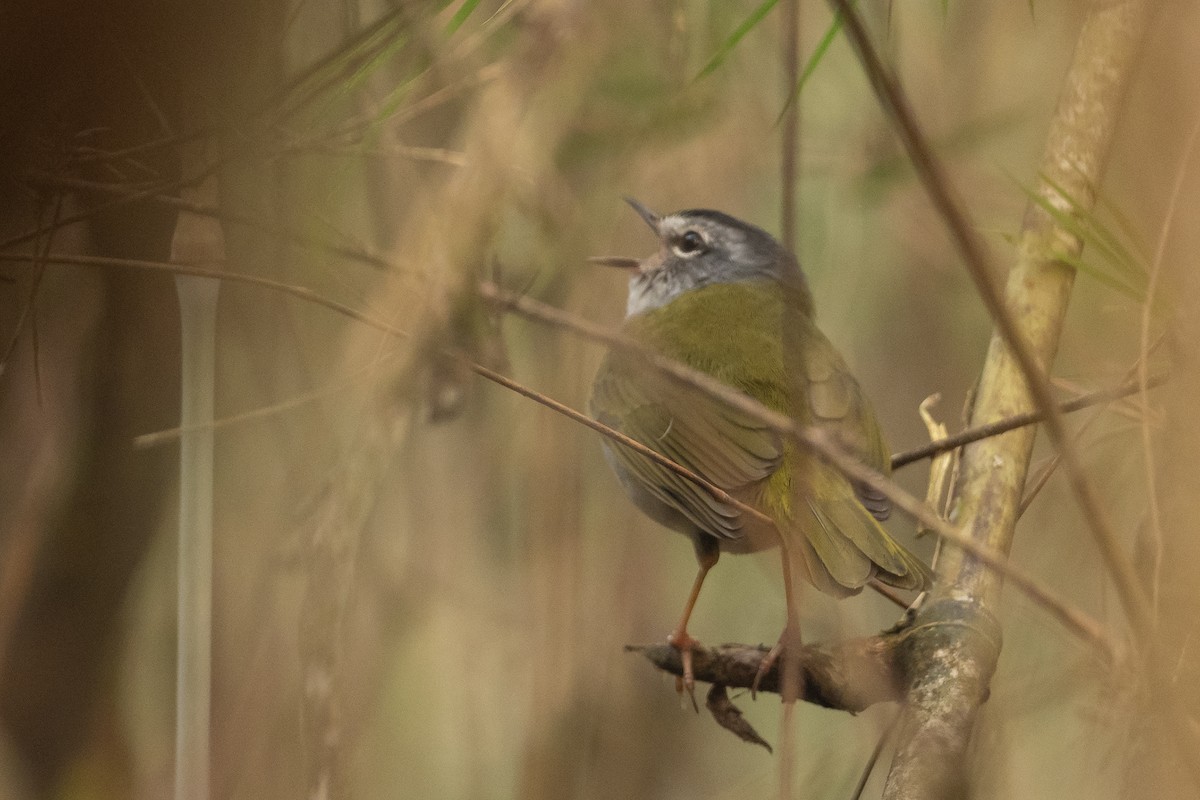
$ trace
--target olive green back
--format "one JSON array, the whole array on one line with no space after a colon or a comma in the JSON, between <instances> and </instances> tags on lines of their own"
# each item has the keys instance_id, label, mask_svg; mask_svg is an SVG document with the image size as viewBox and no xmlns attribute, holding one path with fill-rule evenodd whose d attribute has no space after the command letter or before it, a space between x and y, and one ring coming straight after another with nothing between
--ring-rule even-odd
<instances>
[{"instance_id":1,"label":"olive green back","mask_svg":"<svg viewBox=\"0 0 1200 800\"><path fill-rule=\"evenodd\" d=\"M786 443L760 421L694 389L686 388L634 355L613 350L597 374L591 405L595 416L750 503L775 519L798 571L820 589L837 596L857 592L872 576L904 588L919 588L927 582L928 570L888 536L842 475L812 455ZM779 284L767 281L714 284L683 294L668 305L627 319L624 333L654 351L706 373L800 423L831 427L874 468L887 472L890 458L875 417L843 360L806 313L790 312ZM740 550L746 522L738 508L714 499L706 490L621 446L605 445L625 482L649 494L667 510L683 515L701 533L717 537L724 549ZM874 512L886 515L887 503L878 496L865 497Z\"/></svg>"}]
</instances>

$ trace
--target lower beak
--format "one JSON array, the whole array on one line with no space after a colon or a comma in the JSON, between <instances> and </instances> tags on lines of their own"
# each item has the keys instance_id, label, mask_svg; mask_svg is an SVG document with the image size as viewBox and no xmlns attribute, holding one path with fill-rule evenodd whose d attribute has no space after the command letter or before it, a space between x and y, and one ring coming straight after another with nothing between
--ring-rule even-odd
<instances>
[{"instance_id":1,"label":"lower beak","mask_svg":"<svg viewBox=\"0 0 1200 800\"><path fill-rule=\"evenodd\" d=\"M592 264L603 266L627 269L640 269L642 262L638 259L625 257L607 256L600 256L598 257L590 257L586 260Z\"/></svg>"}]
</instances>

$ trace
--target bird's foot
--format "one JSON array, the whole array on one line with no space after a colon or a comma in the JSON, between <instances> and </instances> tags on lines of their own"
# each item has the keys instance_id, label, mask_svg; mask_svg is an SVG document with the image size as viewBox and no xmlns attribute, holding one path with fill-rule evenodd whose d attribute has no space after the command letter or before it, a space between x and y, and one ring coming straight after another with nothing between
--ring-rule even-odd
<instances>
[{"instance_id":1,"label":"bird's foot","mask_svg":"<svg viewBox=\"0 0 1200 800\"><path fill-rule=\"evenodd\" d=\"M693 709L698 713L699 711L695 696L695 681L693 667L693 652L701 646L699 641L689 635L686 630L680 629L667 636L667 643L679 651L682 664L682 675L676 678L676 690L682 696L685 691L690 699Z\"/></svg>"},{"instance_id":2,"label":"bird's foot","mask_svg":"<svg viewBox=\"0 0 1200 800\"><path fill-rule=\"evenodd\" d=\"M882 632L885 634L893 634L898 633L912 626L915 622L918 614L927 599L929 595L929 591L922 591L905 611L900 619L891 627Z\"/></svg>"},{"instance_id":3,"label":"bird's foot","mask_svg":"<svg viewBox=\"0 0 1200 800\"><path fill-rule=\"evenodd\" d=\"M798 654L801 643L801 638L799 626L790 622L785 627L777 642L768 652L761 661L751 686L751 699L757 699L757 694L761 681L774 667L782 655L789 651ZM781 675L780 683L780 695L786 700L788 696L784 689L786 682ZM797 681L800 676L795 676Z\"/></svg>"}]
</instances>

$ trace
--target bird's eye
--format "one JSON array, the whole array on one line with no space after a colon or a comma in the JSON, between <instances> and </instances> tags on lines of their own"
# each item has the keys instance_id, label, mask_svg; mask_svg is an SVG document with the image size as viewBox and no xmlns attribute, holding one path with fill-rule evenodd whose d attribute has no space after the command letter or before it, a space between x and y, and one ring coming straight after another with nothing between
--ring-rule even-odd
<instances>
[{"instance_id":1,"label":"bird's eye","mask_svg":"<svg viewBox=\"0 0 1200 800\"><path fill-rule=\"evenodd\" d=\"M701 234L694 230L688 230L681 235L676 242L674 248L677 253L682 256L691 256L706 250L706 244L704 239Z\"/></svg>"}]
</instances>

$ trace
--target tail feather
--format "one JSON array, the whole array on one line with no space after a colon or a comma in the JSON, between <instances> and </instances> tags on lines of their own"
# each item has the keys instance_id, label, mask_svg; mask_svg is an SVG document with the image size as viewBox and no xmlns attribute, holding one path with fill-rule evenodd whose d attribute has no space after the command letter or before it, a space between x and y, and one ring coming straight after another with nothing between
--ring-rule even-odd
<instances>
[{"instance_id":1,"label":"tail feather","mask_svg":"<svg viewBox=\"0 0 1200 800\"><path fill-rule=\"evenodd\" d=\"M885 531L870 511L861 504L847 486L845 492L832 496L807 498L794 522L795 535L789 538L789 548L796 551L793 562L808 561L802 567L804 575L821 591L837 596L855 594L874 577L891 586L908 590L923 590L933 581L928 566L898 543Z\"/></svg>"},{"instance_id":2,"label":"tail feather","mask_svg":"<svg viewBox=\"0 0 1200 800\"><path fill-rule=\"evenodd\" d=\"M788 537L786 557L791 565L794 577L804 579L821 592L840 599L860 593L863 587L850 587L843 584L833 577L825 563L817 554L811 542L804 536Z\"/></svg>"},{"instance_id":3,"label":"tail feather","mask_svg":"<svg viewBox=\"0 0 1200 800\"><path fill-rule=\"evenodd\" d=\"M824 568L838 584L852 590L859 589L869 581L876 569L873 560L849 538L842 534L838 526L833 525L821 507L811 499L805 498L804 506L810 517L799 525L805 534L804 539L809 543Z\"/></svg>"}]
</instances>

